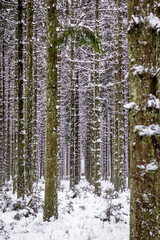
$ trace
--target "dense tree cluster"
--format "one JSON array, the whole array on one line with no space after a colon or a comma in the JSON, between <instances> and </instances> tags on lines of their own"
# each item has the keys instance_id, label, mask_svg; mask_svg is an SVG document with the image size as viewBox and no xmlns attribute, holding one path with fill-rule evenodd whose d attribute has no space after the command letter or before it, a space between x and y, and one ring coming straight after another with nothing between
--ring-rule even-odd
<instances>
[{"instance_id":1,"label":"dense tree cluster","mask_svg":"<svg viewBox=\"0 0 160 240\"><path fill-rule=\"evenodd\" d=\"M84 174L89 183L93 185L95 194L101 196L101 179L112 181L115 191L123 191L127 188L131 187L131 204L130 239L158 239L158 234L159 186L160 127L159 122L160 92L160 6L157 0L144 1L108 0L72 0L68 1L58 0L25 0L1 0L0 5L0 145L0 191L8 181L13 180L13 192L17 194L17 198L31 196L40 178L45 178L45 195L44 220L49 221L52 216L58 219L58 200L57 191L62 179L69 179L72 191L79 182L82 174Z\"/></svg>"}]
</instances>

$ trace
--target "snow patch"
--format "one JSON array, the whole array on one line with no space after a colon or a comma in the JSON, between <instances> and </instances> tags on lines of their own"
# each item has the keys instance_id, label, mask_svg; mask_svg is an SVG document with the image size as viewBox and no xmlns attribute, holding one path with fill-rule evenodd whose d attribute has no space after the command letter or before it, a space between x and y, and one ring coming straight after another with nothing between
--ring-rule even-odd
<instances>
[{"instance_id":1,"label":"snow patch","mask_svg":"<svg viewBox=\"0 0 160 240\"><path fill-rule=\"evenodd\" d=\"M139 125L135 126L134 131L136 132L138 131L139 136L147 136L160 135L160 125L156 124L158 125L153 124L148 126L143 125Z\"/></svg>"},{"instance_id":2,"label":"snow patch","mask_svg":"<svg viewBox=\"0 0 160 240\"><path fill-rule=\"evenodd\" d=\"M0 239L3 240L7 239L14 240L32 240L30 239L39 240L83 240L87 240L91 239L100 240L106 240L106 235L108 240L117 240L117 235L119 240L129 240L129 192L127 189L125 192L119 193L114 192L113 185L109 182L102 181L102 195L99 197L94 194L94 188L83 178L80 183L76 187L75 192L69 190L69 181L62 181L58 195L59 203L58 209L59 215L58 219L52 218L50 222L44 222L43 219L43 208L42 210L44 195L44 181L40 183L39 189L40 191L41 197L39 201L41 207L39 207L36 215L28 214L24 209L15 211L12 210L12 205L15 200L15 196L12 194L12 190L6 193L10 202L10 206L5 208L5 212L0 208L0 219L1 217L0 225L2 232L0 230ZM21 213L20 220L13 218L17 213ZM2 203L0 197L0 207Z\"/></svg>"},{"instance_id":3,"label":"snow patch","mask_svg":"<svg viewBox=\"0 0 160 240\"><path fill-rule=\"evenodd\" d=\"M132 102L128 103L122 106L125 108L129 110L129 109L133 108L136 104L135 102Z\"/></svg>"},{"instance_id":4,"label":"snow patch","mask_svg":"<svg viewBox=\"0 0 160 240\"><path fill-rule=\"evenodd\" d=\"M152 29L153 28L160 29L160 19L152 13L150 13L150 15L148 17L148 21Z\"/></svg>"},{"instance_id":5,"label":"snow patch","mask_svg":"<svg viewBox=\"0 0 160 240\"><path fill-rule=\"evenodd\" d=\"M156 162L151 162L153 163L149 163L146 167L146 171L148 172L149 171L154 171L158 169L158 164L157 166Z\"/></svg>"},{"instance_id":6,"label":"snow patch","mask_svg":"<svg viewBox=\"0 0 160 240\"><path fill-rule=\"evenodd\" d=\"M132 69L133 71L134 76L135 75L140 74L140 75L146 72L148 72L148 68L143 67L145 66L135 64Z\"/></svg>"},{"instance_id":7,"label":"snow patch","mask_svg":"<svg viewBox=\"0 0 160 240\"><path fill-rule=\"evenodd\" d=\"M150 99L148 101L148 105L149 109L151 107L157 108L155 109L160 109L160 100L157 98L155 98L157 97L151 94L149 96Z\"/></svg>"}]
</instances>

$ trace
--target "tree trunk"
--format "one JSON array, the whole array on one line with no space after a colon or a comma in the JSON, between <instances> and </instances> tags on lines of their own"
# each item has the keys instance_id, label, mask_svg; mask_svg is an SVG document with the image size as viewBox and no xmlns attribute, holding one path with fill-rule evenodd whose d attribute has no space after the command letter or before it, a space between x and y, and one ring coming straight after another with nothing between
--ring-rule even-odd
<instances>
[{"instance_id":1,"label":"tree trunk","mask_svg":"<svg viewBox=\"0 0 160 240\"><path fill-rule=\"evenodd\" d=\"M17 60L16 58L17 66L17 72L15 89L17 86L16 93L18 98L17 103L17 109L14 110L17 111L18 118L17 117L18 133L17 131L18 142L17 144L15 143L17 147L17 198L21 198L20 197L24 198L25 191L24 184L24 124L23 111L24 107L23 100L23 2L22 0L18 0L18 18L17 35L16 33L17 39Z\"/></svg>"},{"instance_id":2,"label":"tree trunk","mask_svg":"<svg viewBox=\"0 0 160 240\"><path fill-rule=\"evenodd\" d=\"M75 138L75 115L75 82L74 84L75 78L74 60L74 46L73 39L71 39L71 101L71 116L70 114L71 119L70 136L71 140L70 145L70 187L73 191L74 190L75 182ZM71 0L71 24L75 23L74 22L74 0Z\"/></svg>"},{"instance_id":3,"label":"tree trunk","mask_svg":"<svg viewBox=\"0 0 160 240\"><path fill-rule=\"evenodd\" d=\"M25 187L26 195L29 196L32 194L33 190L33 153L32 155L33 149L33 130L32 126L33 126L32 122L33 118L33 108L32 110L33 104L33 0L27 0L27 25L26 29L27 33L26 52L26 74L25 78L26 82L25 91L25 139Z\"/></svg>"},{"instance_id":4,"label":"tree trunk","mask_svg":"<svg viewBox=\"0 0 160 240\"><path fill-rule=\"evenodd\" d=\"M56 27L57 25L57 10L56 12L57 0L47 0L47 37L48 35L47 42L47 96L46 103L47 101L46 108L47 112L46 127L46 154L45 177L45 194L44 219L45 221L49 221L52 216L58 219L58 206L57 187L58 181L57 172L57 112L56 108L57 104L57 49L55 44L57 37Z\"/></svg>"},{"instance_id":5,"label":"tree trunk","mask_svg":"<svg viewBox=\"0 0 160 240\"><path fill-rule=\"evenodd\" d=\"M115 32L114 30L115 38L115 43L114 50L115 48L114 67L114 102L115 100L114 119L115 123L114 130L114 140L115 138L114 147L114 181L114 186L116 191L123 190L125 189L126 185L126 165L124 162L124 135L125 137L124 130L124 114L123 110L124 96L124 89L123 84L124 86L124 81L123 62L124 64L123 55L123 50L122 41L123 37L122 22L122 4L121 0L115 0L116 11L115 14Z\"/></svg>"},{"instance_id":6,"label":"tree trunk","mask_svg":"<svg viewBox=\"0 0 160 240\"><path fill-rule=\"evenodd\" d=\"M95 192L98 196L101 194L101 185L100 180L101 176L100 169L100 130L100 109L99 111L100 105L100 99L99 80L99 56L97 52L95 55L95 80L94 99L94 105L95 109L94 118L94 136L95 154L95 160L94 164L95 172L94 180ZM95 26L96 26L95 30L97 35L99 35L99 0L96 0L95 3Z\"/></svg>"},{"instance_id":7,"label":"tree trunk","mask_svg":"<svg viewBox=\"0 0 160 240\"><path fill-rule=\"evenodd\" d=\"M78 184L80 180L80 151L79 134L79 75L78 72L76 77L75 96L75 184Z\"/></svg>"},{"instance_id":8,"label":"tree trunk","mask_svg":"<svg viewBox=\"0 0 160 240\"><path fill-rule=\"evenodd\" d=\"M157 74L159 66L159 58L157 50L159 46L157 46L159 35L157 26L152 21L157 19L154 11L158 6L154 7L155 0L145 1L128 1L128 19L129 23L128 30L129 54L129 100L131 104L129 117L130 125L130 152L131 176L130 180L131 196L130 232L130 240L137 240L148 239L157 240L159 235L158 231L159 227L159 217L160 201L159 188L160 170L159 166L160 158L160 137L159 114L158 93L160 79L160 75Z\"/></svg>"}]
</instances>

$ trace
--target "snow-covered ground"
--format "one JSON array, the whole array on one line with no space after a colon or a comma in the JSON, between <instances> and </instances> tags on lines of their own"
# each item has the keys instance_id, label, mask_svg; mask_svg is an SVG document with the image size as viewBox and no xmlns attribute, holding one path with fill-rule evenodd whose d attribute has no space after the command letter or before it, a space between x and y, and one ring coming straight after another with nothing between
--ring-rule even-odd
<instances>
[{"instance_id":1,"label":"snow-covered ground","mask_svg":"<svg viewBox=\"0 0 160 240\"><path fill-rule=\"evenodd\" d=\"M59 216L57 220L51 219L51 222L43 222L43 213L44 185L44 181L41 181L32 199L26 199L25 205L22 201L17 201L15 195L13 195L9 187L4 189L0 197L0 240L10 239L13 240L95 240L129 240L129 191L118 193L113 191L113 186L108 182L102 182L102 193L101 197L95 196L93 192L93 187L89 185L85 179L82 179L80 183L76 188L75 194L69 190L69 184L67 180L62 182L58 196L59 200Z\"/></svg>"}]
</instances>

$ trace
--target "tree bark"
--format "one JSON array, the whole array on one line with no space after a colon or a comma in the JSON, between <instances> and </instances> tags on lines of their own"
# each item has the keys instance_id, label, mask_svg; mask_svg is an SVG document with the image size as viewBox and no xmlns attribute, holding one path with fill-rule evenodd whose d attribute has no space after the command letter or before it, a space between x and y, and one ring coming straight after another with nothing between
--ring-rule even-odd
<instances>
[{"instance_id":1,"label":"tree bark","mask_svg":"<svg viewBox=\"0 0 160 240\"><path fill-rule=\"evenodd\" d=\"M159 108L156 103L157 100L158 102L159 92L158 92L160 79L157 73L159 66L157 55L160 55L157 52L158 28L152 24L153 17L155 20L155 8L153 0L147 1L132 1L128 0L128 20L129 24L128 29L129 55L129 100L133 106L130 110L129 116L130 126L130 152L131 176L130 180L131 194L130 233L130 240L137 240L148 239L157 240L159 235L158 231L159 225L159 213L160 201L159 188L160 170L159 166L160 158L160 137L159 114ZM148 131L149 128L151 132Z\"/></svg>"},{"instance_id":2,"label":"tree bark","mask_svg":"<svg viewBox=\"0 0 160 240\"><path fill-rule=\"evenodd\" d=\"M47 112L46 127L46 153L45 176L45 194L44 219L45 221L49 221L52 216L58 219L58 205L57 188L58 182L57 171L58 173L57 166L57 112L56 108L57 104L57 49L55 44L57 37L56 27L57 25L57 12L56 8L57 2L56 0L48 0L47 3L47 96L46 103L47 101L46 108Z\"/></svg>"}]
</instances>

